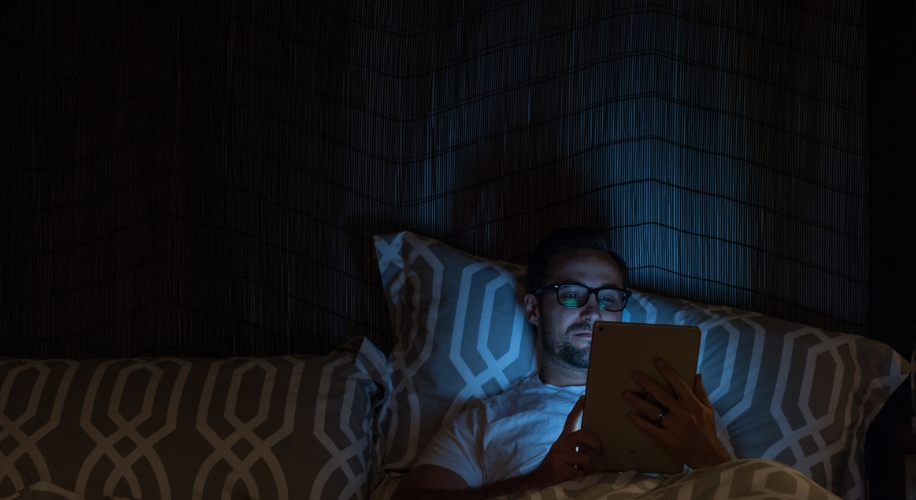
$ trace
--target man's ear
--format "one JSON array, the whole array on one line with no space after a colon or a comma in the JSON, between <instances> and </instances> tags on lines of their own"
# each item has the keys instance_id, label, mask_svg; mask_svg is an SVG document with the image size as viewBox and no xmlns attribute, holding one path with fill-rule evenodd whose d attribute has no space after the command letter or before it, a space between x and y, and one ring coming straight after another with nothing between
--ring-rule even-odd
<instances>
[{"instance_id":1,"label":"man's ear","mask_svg":"<svg viewBox=\"0 0 916 500\"><path fill-rule=\"evenodd\" d=\"M533 294L528 293L525 297L525 316L528 322L535 326L539 326L540 316L540 306L537 297Z\"/></svg>"}]
</instances>

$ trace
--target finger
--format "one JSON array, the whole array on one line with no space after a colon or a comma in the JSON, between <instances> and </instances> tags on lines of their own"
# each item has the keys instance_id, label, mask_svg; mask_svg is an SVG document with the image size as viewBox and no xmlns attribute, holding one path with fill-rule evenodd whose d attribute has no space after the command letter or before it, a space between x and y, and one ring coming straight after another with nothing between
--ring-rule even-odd
<instances>
[{"instance_id":1,"label":"finger","mask_svg":"<svg viewBox=\"0 0 916 500\"><path fill-rule=\"evenodd\" d=\"M584 395L579 397L579 398L568 415L562 432L560 437L568 435L580 429L581 425L581 419L584 409L585 397Z\"/></svg>"},{"instance_id":2,"label":"finger","mask_svg":"<svg viewBox=\"0 0 916 500\"><path fill-rule=\"evenodd\" d=\"M698 401L704 406L712 408L713 406L708 396L708 394L702 382L702 374L696 374L694 381L694 387L693 392Z\"/></svg>"},{"instance_id":3,"label":"finger","mask_svg":"<svg viewBox=\"0 0 916 500\"><path fill-rule=\"evenodd\" d=\"M586 453L582 452L578 452L573 449L564 449L553 454L552 459L555 467L560 467L566 471L566 474L571 473L575 476L584 475L586 469L593 469L590 456Z\"/></svg>"},{"instance_id":4,"label":"finger","mask_svg":"<svg viewBox=\"0 0 916 500\"><path fill-rule=\"evenodd\" d=\"M673 389L679 400L689 400L693 395L691 389L687 384L668 363L661 359L656 361L656 368L662 376L666 379Z\"/></svg>"},{"instance_id":5,"label":"finger","mask_svg":"<svg viewBox=\"0 0 916 500\"><path fill-rule=\"evenodd\" d=\"M558 452L565 451L589 451L597 455L603 455L603 447L600 438L596 435L586 430L580 430L561 437L552 445L552 449L556 449Z\"/></svg>"},{"instance_id":6,"label":"finger","mask_svg":"<svg viewBox=\"0 0 916 500\"><path fill-rule=\"evenodd\" d=\"M674 391L679 406L692 413L699 409L702 405L701 401L697 398L693 391L686 381L682 379L672 367L663 360L659 359L656 363L656 367L659 372L669 383ZM675 406L669 406L669 409L674 410Z\"/></svg>"},{"instance_id":7,"label":"finger","mask_svg":"<svg viewBox=\"0 0 916 500\"><path fill-rule=\"evenodd\" d=\"M650 394L657 400L659 404L663 406L669 410L673 410L677 404L677 400L672 397L668 390L659 385L646 375L640 372L636 372L633 376L633 380L642 388Z\"/></svg>"},{"instance_id":8,"label":"finger","mask_svg":"<svg viewBox=\"0 0 916 500\"><path fill-rule=\"evenodd\" d=\"M591 455L583 449L577 452L570 450L570 453L565 453L560 457L563 463L569 466L573 466L586 474L590 474L594 473L594 467Z\"/></svg>"},{"instance_id":9,"label":"finger","mask_svg":"<svg viewBox=\"0 0 916 500\"><path fill-rule=\"evenodd\" d=\"M657 418L663 411L663 409L647 401L638 395L627 390L624 394L624 400L629 404L644 414L646 419Z\"/></svg>"},{"instance_id":10,"label":"finger","mask_svg":"<svg viewBox=\"0 0 916 500\"><path fill-rule=\"evenodd\" d=\"M599 456L603 456L603 446L599 437L595 434L586 430L579 430L571 435L575 447L579 449L579 451L589 451L594 454Z\"/></svg>"},{"instance_id":11,"label":"finger","mask_svg":"<svg viewBox=\"0 0 916 500\"><path fill-rule=\"evenodd\" d=\"M589 475L594 474L595 471L591 456L589 454L580 452L576 455L579 455L576 465L583 471L585 475Z\"/></svg>"},{"instance_id":12,"label":"finger","mask_svg":"<svg viewBox=\"0 0 916 500\"><path fill-rule=\"evenodd\" d=\"M665 430L651 422L636 412L629 412L628 415L629 420L638 428L649 434L657 439L661 440L662 436L665 432Z\"/></svg>"}]
</instances>

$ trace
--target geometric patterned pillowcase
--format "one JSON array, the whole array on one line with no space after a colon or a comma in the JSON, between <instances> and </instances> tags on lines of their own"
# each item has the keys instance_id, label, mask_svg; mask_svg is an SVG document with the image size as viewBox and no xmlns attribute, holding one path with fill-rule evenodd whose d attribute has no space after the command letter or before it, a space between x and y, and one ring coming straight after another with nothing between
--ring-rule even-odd
<instances>
[{"instance_id":1,"label":"geometric patterned pillowcase","mask_svg":"<svg viewBox=\"0 0 916 500\"><path fill-rule=\"evenodd\" d=\"M501 392L514 382L534 370L534 330L524 317L523 303L524 291L518 280L524 273L524 267L476 257L430 238L425 238L410 232L374 237L382 283L391 314L396 343L389 355L389 367L392 386L388 411L382 417L383 433L385 437L383 468L392 473L410 470L418 456L446 419L463 409L470 400L481 399Z\"/></svg>"},{"instance_id":2,"label":"geometric patterned pillowcase","mask_svg":"<svg viewBox=\"0 0 916 500\"><path fill-rule=\"evenodd\" d=\"M751 312L696 303L635 292L623 314L623 321L698 325L704 334L698 370L738 458L765 458L787 463L845 499L863 498L863 444L868 425L911 370L907 362L886 344L853 335L829 332ZM445 419L462 409L470 399L483 398L498 392L535 369L535 333L523 318L524 267L473 256L432 239L405 232L375 238L382 281L392 314L396 344L388 359L392 383L390 408L382 424L387 452L382 465L389 472L409 469Z\"/></svg>"},{"instance_id":3,"label":"geometric patterned pillowcase","mask_svg":"<svg viewBox=\"0 0 916 500\"><path fill-rule=\"evenodd\" d=\"M703 331L703 340L699 370L720 422L726 427L731 444L739 458L767 458L790 465L834 493L849 500L865 498L863 445L868 427L893 391L906 379L913 367L890 347L880 342L849 334L830 332L748 311L670 299L647 294L635 294L623 319L627 321L697 325Z\"/></svg>"},{"instance_id":4,"label":"geometric patterned pillowcase","mask_svg":"<svg viewBox=\"0 0 916 500\"><path fill-rule=\"evenodd\" d=\"M386 396L379 377L384 371L384 355L367 340L356 339L328 355L261 358L194 359L172 358L102 360L0 360L0 499L18 493L24 498L54 493L61 498L273 498L368 498L368 486L374 479L372 412Z\"/></svg>"}]
</instances>

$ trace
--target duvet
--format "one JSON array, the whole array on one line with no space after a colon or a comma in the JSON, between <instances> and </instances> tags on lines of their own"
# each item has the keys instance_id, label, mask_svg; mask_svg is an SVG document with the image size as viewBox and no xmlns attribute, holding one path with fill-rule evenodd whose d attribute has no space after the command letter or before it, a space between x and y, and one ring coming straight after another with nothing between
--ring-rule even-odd
<instances>
[{"instance_id":1,"label":"duvet","mask_svg":"<svg viewBox=\"0 0 916 500\"><path fill-rule=\"evenodd\" d=\"M500 500L599 500L739 500L762 499L797 500L838 500L840 499L796 470L778 462L758 459L735 460L722 465L665 477L640 474L634 472L597 474L573 481L568 481L546 489L499 497ZM49 483L40 482L2 500L112 500L116 497L105 497L89 499Z\"/></svg>"},{"instance_id":2,"label":"duvet","mask_svg":"<svg viewBox=\"0 0 916 500\"><path fill-rule=\"evenodd\" d=\"M764 499L795 500L839 500L839 498L796 470L778 462L758 459L735 460L719 466L663 477L633 473L597 474L578 480L565 482L543 490L499 497L506 500L544 500L561 499L584 500L713 500Z\"/></svg>"}]
</instances>

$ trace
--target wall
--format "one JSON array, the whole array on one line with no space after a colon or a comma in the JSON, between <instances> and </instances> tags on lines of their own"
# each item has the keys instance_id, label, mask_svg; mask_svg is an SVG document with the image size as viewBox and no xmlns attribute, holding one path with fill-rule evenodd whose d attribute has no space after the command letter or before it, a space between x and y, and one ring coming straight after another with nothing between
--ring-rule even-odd
<instances>
[{"instance_id":1,"label":"wall","mask_svg":"<svg viewBox=\"0 0 916 500\"><path fill-rule=\"evenodd\" d=\"M388 319L375 268L372 235L411 228L484 256L524 262L529 248L548 231L567 224L593 224L607 233L631 265L634 286L647 291L750 309L834 330L866 333L869 267L866 2L521 1L437 3L414 1L166 1L101 3L38 1L4 4L0 18L8 20L1 50L0 217L10 236L0 243L0 355L39 357L105 357L135 355L260 355L329 350L352 336L365 335L385 349L390 344Z\"/></svg>"},{"instance_id":2,"label":"wall","mask_svg":"<svg viewBox=\"0 0 916 500\"><path fill-rule=\"evenodd\" d=\"M916 240L916 121L916 96L913 91L916 80L916 3L909 1L883 1L868 3L869 55L869 149L870 215L868 336L887 343L904 355L913 352L916 339ZM895 393L879 423L908 423L910 403L906 389Z\"/></svg>"}]
</instances>

